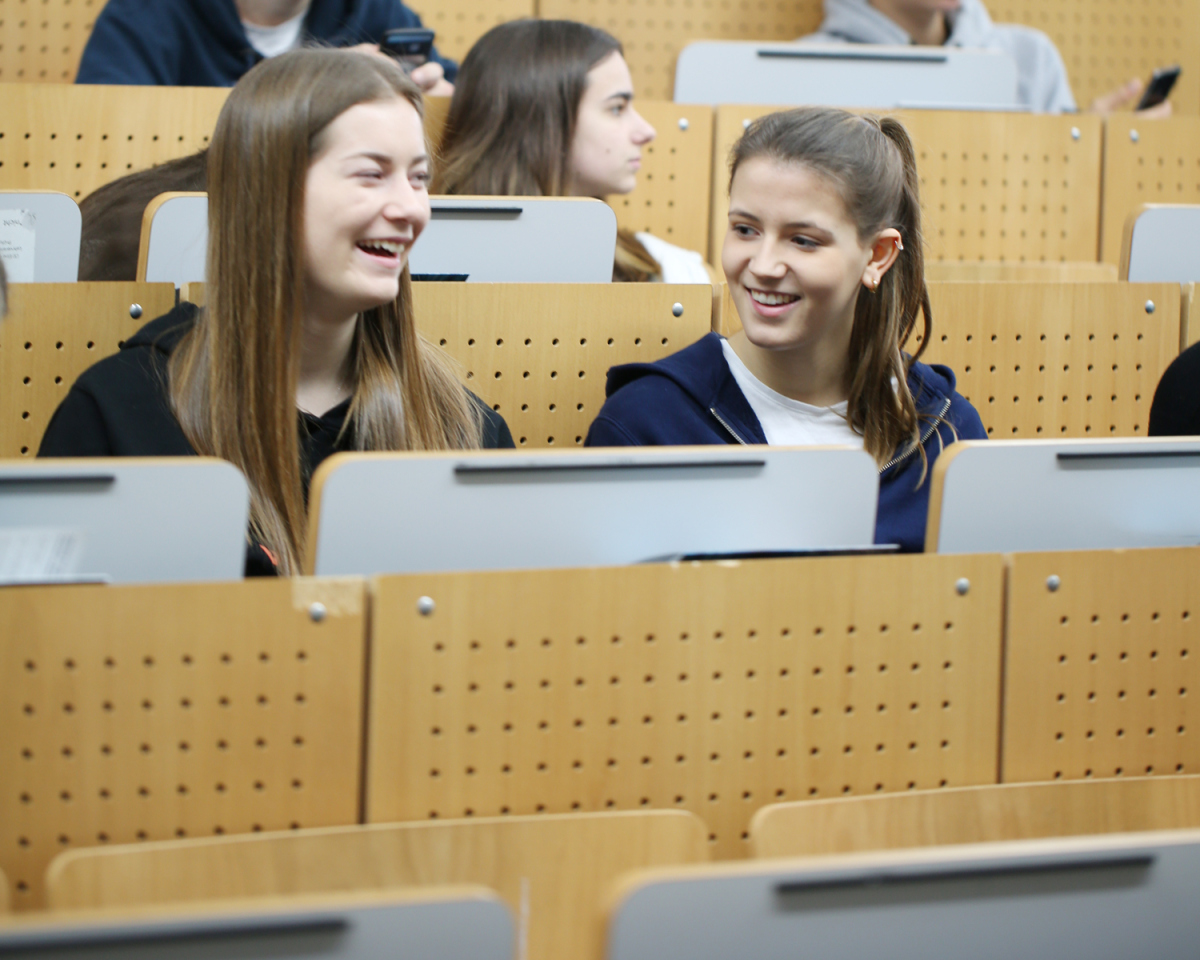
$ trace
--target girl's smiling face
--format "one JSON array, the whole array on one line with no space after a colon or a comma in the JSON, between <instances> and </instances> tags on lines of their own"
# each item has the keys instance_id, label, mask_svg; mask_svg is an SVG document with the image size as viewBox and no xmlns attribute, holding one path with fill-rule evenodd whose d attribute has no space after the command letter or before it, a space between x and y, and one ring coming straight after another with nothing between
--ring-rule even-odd
<instances>
[{"instance_id":1,"label":"girl's smiling face","mask_svg":"<svg viewBox=\"0 0 1200 960\"><path fill-rule=\"evenodd\" d=\"M304 205L305 266L308 309L312 315L336 322L395 299L411 246L431 218L428 192L429 164L420 116L408 101L397 98L354 105L336 118L321 134L320 146L307 171Z\"/></svg>"},{"instance_id":2,"label":"girl's smiling face","mask_svg":"<svg viewBox=\"0 0 1200 960\"><path fill-rule=\"evenodd\" d=\"M722 251L722 265L748 341L756 347L773 351L814 350L823 356L847 357L857 297L872 295L860 289L877 283L895 256L878 257L900 235L892 229L862 241L834 182L803 165L755 156L739 166L731 184L729 224Z\"/></svg>"}]
</instances>

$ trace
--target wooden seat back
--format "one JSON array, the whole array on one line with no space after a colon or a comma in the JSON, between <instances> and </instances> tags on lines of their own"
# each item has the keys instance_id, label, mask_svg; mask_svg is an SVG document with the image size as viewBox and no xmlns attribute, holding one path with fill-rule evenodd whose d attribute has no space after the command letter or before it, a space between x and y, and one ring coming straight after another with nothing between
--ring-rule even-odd
<instances>
[{"instance_id":1,"label":"wooden seat back","mask_svg":"<svg viewBox=\"0 0 1200 960\"><path fill-rule=\"evenodd\" d=\"M44 905L43 873L52 858L69 849L108 844L356 822L358 815L365 631L363 581L352 579L321 581L300 579L160 586L5 587L0 596L0 783L0 865L14 885L14 906L20 911Z\"/></svg>"},{"instance_id":2,"label":"wooden seat back","mask_svg":"<svg viewBox=\"0 0 1200 960\"><path fill-rule=\"evenodd\" d=\"M746 855L749 819L760 806L777 800L995 782L998 720L1000 557L915 555L385 577L375 578L366 815L369 822L450 817L642 809L688 809L708 823L711 851L720 859Z\"/></svg>"},{"instance_id":3,"label":"wooden seat back","mask_svg":"<svg viewBox=\"0 0 1200 960\"><path fill-rule=\"evenodd\" d=\"M1005 784L771 805L757 812L750 828L753 856L763 858L823 855L878 850L1156 830L1200 828L1200 775L1065 782Z\"/></svg>"},{"instance_id":4,"label":"wooden seat back","mask_svg":"<svg viewBox=\"0 0 1200 960\"><path fill-rule=\"evenodd\" d=\"M55 409L78 377L87 367L118 350L120 343L152 319L168 312L175 305L174 285L113 282L51 283L16 284L9 287L9 314L0 325L0 457L31 457L36 454L44 431Z\"/></svg>"},{"instance_id":5,"label":"wooden seat back","mask_svg":"<svg viewBox=\"0 0 1200 960\"><path fill-rule=\"evenodd\" d=\"M109 908L188 901L478 883L499 892L519 922L518 938L531 960L585 956L594 936L595 913L608 886L628 870L705 861L708 853L704 825L694 816L676 810L557 816L496 818L331 828L196 841L179 841L72 852L57 859L48 873L49 903L54 909Z\"/></svg>"}]
</instances>

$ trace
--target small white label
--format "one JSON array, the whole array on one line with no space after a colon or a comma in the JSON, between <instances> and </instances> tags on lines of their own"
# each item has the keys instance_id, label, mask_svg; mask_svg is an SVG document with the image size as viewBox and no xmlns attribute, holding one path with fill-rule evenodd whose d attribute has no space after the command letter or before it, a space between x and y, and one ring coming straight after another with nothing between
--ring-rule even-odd
<instances>
[{"instance_id":1,"label":"small white label","mask_svg":"<svg viewBox=\"0 0 1200 960\"><path fill-rule=\"evenodd\" d=\"M77 573L84 546L83 530L55 528L0 528L0 583L38 582L48 579L68 577Z\"/></svg>"},{"instance_id":2,"label":"small white label","mask_svg":"<svg viewBox=\"0 0 1200 960\"><path fill-rule=\"evenodd\" d=\"M36 214L31 210L0 210L0 258L3 262L8 281L15 283L27 283L34 282L36 223Z\"/></svg>"}]
</instances>

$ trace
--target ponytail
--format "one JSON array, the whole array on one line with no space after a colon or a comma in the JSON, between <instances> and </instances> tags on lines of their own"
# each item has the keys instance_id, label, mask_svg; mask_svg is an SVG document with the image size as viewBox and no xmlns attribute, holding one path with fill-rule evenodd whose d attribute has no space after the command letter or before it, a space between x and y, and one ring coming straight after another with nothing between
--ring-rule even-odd
<instances>
[{"instance_id":1,"label":"ponytail","mask_svg":"<svg viewBox=\"0 0 1200 960\"><path fill-rule=\"evenodd\" d=\"M847 367L847 418L852 429L864 438L864 447L881 468L915 446L926 463L915 400L908 384L908 372L929 341L932 329L931 309L925 281L918 176L912 143L903 125L893 118L854 114L834 108L801 108L772 114L755 121L732 149L730 183L739 165L754 157L764 156L780 162L799 164L826 178L838 191L862 243L870 240L882 230L892 228L900 232L903 248L875 291L859 290L856 300ZM919 349L911 356L901 350L915 329L919 312L924 318Z\"/></svg>"}]
</instances>

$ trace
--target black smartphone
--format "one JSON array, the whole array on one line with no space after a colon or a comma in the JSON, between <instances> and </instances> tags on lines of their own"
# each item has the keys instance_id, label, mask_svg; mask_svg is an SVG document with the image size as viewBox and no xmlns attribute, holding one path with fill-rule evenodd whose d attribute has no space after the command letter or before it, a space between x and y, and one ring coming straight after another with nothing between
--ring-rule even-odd
<instances>
[{"instance_id":1,"label":"black smartphone","mask_svg":"<svg viewBox=\"0 0 1200 960\"><path fill-rule=\"evenodd\" d=\"M1149 83L1146 88L1140 101L1135 109L1142 110L1155 106L1166 100L1181 72L1181 67L1177 65L1155 70Z\"/></svg>"},{"instance_id":2,"label":"black smartphone","mask_svg":"<svg viewBox=\"0 0 1200 960\"><path fill-rule=\"evenodd\" d=\"M410 72L416 67L426 63L431 55L435 32L426 28L398 28L388 30L381 45L382 50L396 59L406 72Z\"/></svg>"}]
</instances>

